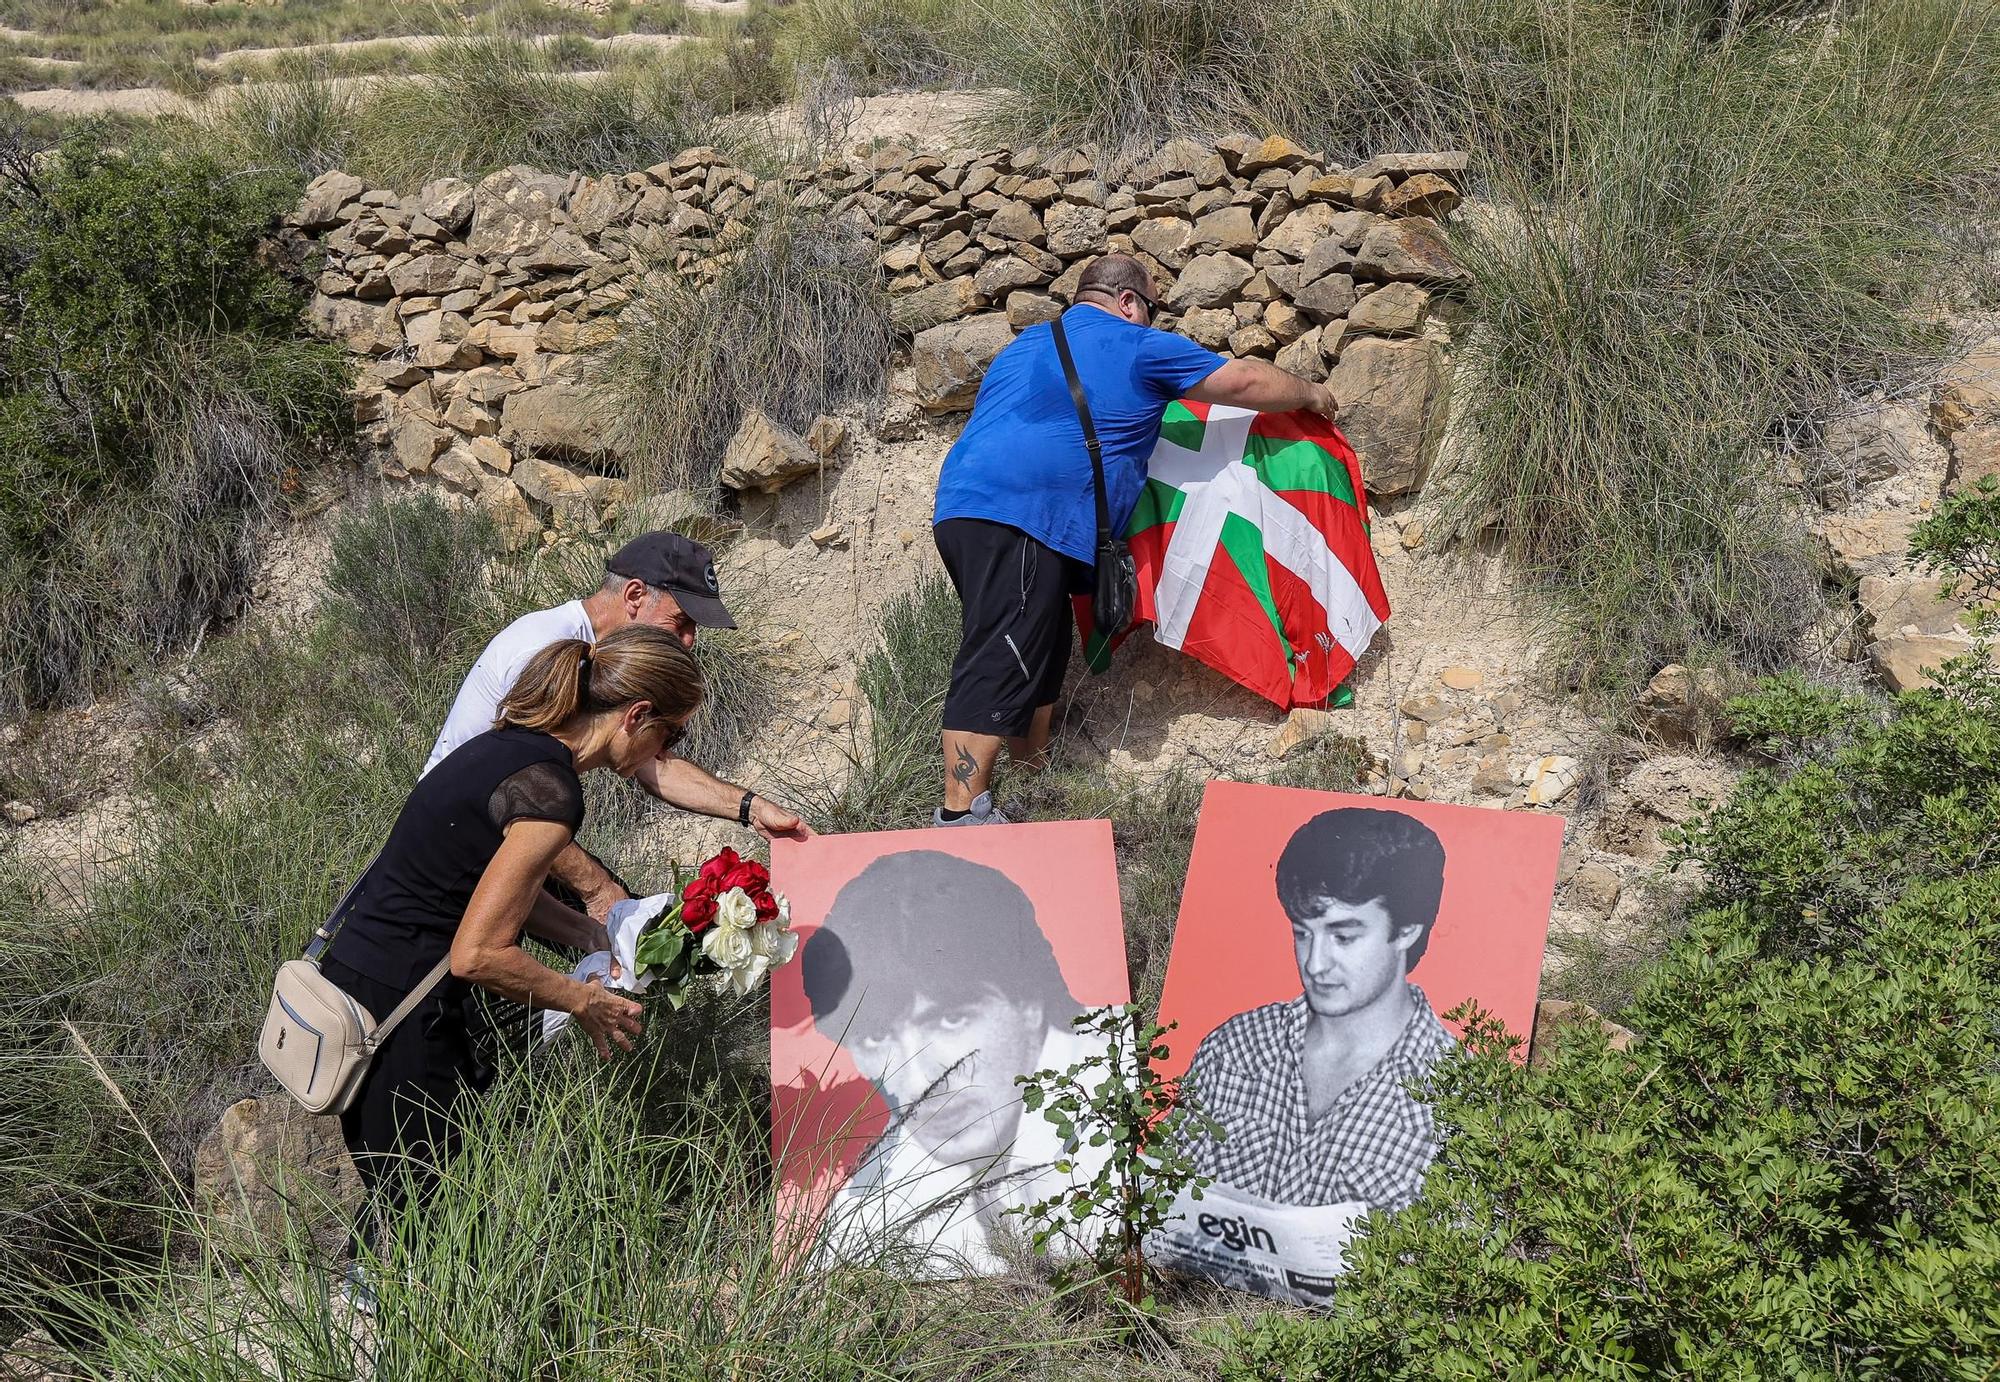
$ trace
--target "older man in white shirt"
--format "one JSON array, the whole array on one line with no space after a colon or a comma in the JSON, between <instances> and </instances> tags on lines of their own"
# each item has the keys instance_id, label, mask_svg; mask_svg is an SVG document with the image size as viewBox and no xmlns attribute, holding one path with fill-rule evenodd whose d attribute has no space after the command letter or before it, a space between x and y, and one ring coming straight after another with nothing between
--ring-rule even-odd
<instances>
[{"instance_id":1,"label":"older man in white shirt","mask_svg":"<svg viewBox=\"0 0 2000 1382\"><path fill-rule=\"evenodd\" d=\"M533 655L558 639L580 638L593 642L627 624L645 623L671 631L692 649L699 628L737 627L721 599L713 555L706 546L674 532L654 531L632 540L609 559L604 583L591 595L517 618L490 641L463 682L425 766L425 774L469 740L492 728L500 703ZM652 795L671 806L712 817L730 819L765 836L811 834L797 814L668 752L641 769L635 780ZM556 860L550 876L576 893L592 918L602 924L613 905L631 894L599 860L573 842Z\"/></svg>"}]
</instances>

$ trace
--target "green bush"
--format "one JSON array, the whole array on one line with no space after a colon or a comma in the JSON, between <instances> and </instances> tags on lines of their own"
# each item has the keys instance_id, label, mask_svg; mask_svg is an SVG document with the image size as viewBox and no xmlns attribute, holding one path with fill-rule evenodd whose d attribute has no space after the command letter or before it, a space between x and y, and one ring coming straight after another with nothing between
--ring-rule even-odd
<instances>
[{"instance_id":1,"label":"green bush","mask_svg":"<svg viewBox=\"0 0 2000 1382\"><path fill-rule=\"evenodd\" d=\"M298 327L299 298L253 259L257 236L296 190L281 180L233 175L202 156L110 151L75 139L43 158L19 143L0 153L0 636L11 652L0 674L0 712L83 699L124 670L187 642L230 606L250 566L254 534L276 505L286 472L314 462L316 441L340 434L346 368L337 348L306 341Z\"/></svg>"},{"instance_id":2,"label":"green bush","mask_svg":"<svg viewBox=\"0 0 2000 1382\"><path fill-rule=\"evenodd\" d=\"M1706 869L1699 909L1620 1019L1641 1035L1630 1052L1614 1053L1596 1033L1560 1036L1547 1072L1522 1071L1491 1029L1437 1078L1437 1108L1450 1137L1416 1207L1375 1221L1351 1254L1352 1275L1324 1318L1271 1317L1241 1334L1228 1378L1741 1377L1989 1378L2000 1345L2000 872L1991 850L2000 811L2000 688L1990 679L1965 691L1908 692L1885 706L1829 706L1789 685L1737 706L1770 743L1789 744L1794 765L1757 771L1687 833L1682 855Z\"/></svg>"}]
</instances>

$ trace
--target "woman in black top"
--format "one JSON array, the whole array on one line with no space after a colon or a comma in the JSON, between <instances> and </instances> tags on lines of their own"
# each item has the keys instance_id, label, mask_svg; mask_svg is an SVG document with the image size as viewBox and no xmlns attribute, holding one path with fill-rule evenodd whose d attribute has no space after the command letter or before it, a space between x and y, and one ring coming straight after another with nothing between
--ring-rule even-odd
<instances>
[{"instance_id":1,"label":"woman in black top","mask_svg":"<svg viewBox=\"0 0 2000 1382\"><path fill-rule=\"evenodd\" d=\"M456 1104L491 1078L474 1063L464 1010L473 984L522 1003L571 1013L607 1060L614 1044L628 1052L640 1028L640 1006L594 982L585 984L540 964L519 943L524 930L545 941L587 949L601 948L604 930L542 890L551 863L575 836L585 814L579 774L602 767L628 778L675 741L703 695L699 669L678 639L661 629L632 624L591 645L575 639L556 642L535 655L501 705L496 727L464 744L423 777L405 803L381 853L356 887L321 964L323 973L376 1015L389 1013L447 953L450 975L389 1035L342 1120L344 1136L379 1207L392 1210L406 1181L396 1167L405 1159L422 1174L450 1153Z\"/></svg>"}]
</instances>

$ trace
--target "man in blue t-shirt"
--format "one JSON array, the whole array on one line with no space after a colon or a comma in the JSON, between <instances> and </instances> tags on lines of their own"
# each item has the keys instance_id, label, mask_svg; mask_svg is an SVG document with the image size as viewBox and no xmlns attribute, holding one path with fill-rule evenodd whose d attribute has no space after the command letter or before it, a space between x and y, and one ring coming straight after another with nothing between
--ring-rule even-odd
<instances>
[{"instance_id":1,"label":"man in blue t-shirt","mask_svg":"<svg viewBox=\"0 0 2000 1382\"><path fill-rule=\"evenodd\" d=\"M943 464L934 513L935 542L963 605L962 633L943 713L945 805L933 814L936 825L1004 822L989 789L1000 746L1005 741L1014 763L1041 767L1070 649L1069 595L1090 588L1096 541L1093 471L1051 330L1045 323L1025 330L995 358L984 377L969 422ZM1062 320L1101 448L1113 532L1121 532L1137 502L1166 407L1177 398L1270 411L1311 410L1331 419L1337 408L1329 391L1255 359L1226 360L1184 338L1152 327L1158 289L1137 259L1113 253L1088 267Z\"/></svg>"}]
</instances>

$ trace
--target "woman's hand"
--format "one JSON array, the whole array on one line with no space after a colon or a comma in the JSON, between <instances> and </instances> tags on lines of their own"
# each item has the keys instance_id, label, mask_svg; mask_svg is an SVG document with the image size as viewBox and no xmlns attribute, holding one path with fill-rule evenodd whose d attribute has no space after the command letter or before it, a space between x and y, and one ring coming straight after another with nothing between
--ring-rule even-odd
<instances>
[{"instance_id":1,"label":"woman's hand","mask_svg":"<svg viewBox=\"0 0 2000 1382\"><path fill-rule=\"evenodd\" d=\"M583 995L571 1011L576 1021L589 1035L601 1059L611 1059L611 1044L615 1043L623 1051L630 1052L634 1049L633 1039L640 1035L643 1025L643 1009L640 1004L605 989L601 981L594 979L582 985Z\"/></svg>"}]
</instances>

